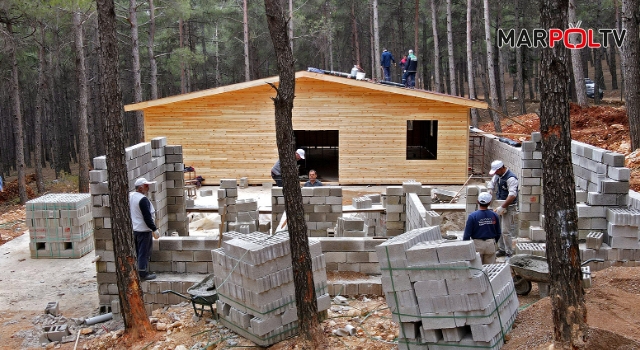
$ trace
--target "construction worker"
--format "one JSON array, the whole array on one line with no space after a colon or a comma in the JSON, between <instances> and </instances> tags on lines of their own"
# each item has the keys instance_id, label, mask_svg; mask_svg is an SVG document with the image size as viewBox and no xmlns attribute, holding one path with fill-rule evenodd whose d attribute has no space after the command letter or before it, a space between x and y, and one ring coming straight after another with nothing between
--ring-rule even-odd
<instances>
[{"instance_id":1,"label":"construction worker","mask_svg":"<svg viewBox=\"0 0 640 350\"><path fill-rule=\"evenodd\" d=\"M280 160L278 159L274 165L271 170L271 175L276 184L277 187L282 187L282 178ZM305 151L302 149L297 149L295 153L296 159L296 161L303 159L304 161L305 157Z\"/></svg>"},{"instance_id":2,"label":"construction worker","mask_svg":"<svg viewBox=\"0 0 640 350\"><path fill-rule=\"evenodd\" d=\"M152 238L159 239L159 233L154 221L155 211L153 205L146 196L149 191L149 185L153 184L144 178L139 178L134 182L135 190L129 193L131 218L133 226L134 239L136 252L138 273L141 280L151 280L156 278L156 274L148 271L148 265L152 248Z\"/></svg>"},{"instance_id":3,"label":"construction worker","mask_svg":"<svg viewBox=\"0 0 640 350\"><path fill-rule=\"evenodd\" d=\"M384 49L382 54L381 57L381 66L383 70L384 74L384 81L391 81L390 72L391 61L392 62L393 62L395 66L395 60L391 52L390 52L386 49Z\"/></svg>"},{"instance_id":4,"label":"construction worker","mask_svg":"<svg viewBox=\"0 0 640 350\"><path fill-rule=\"evenodd\" d=\"M479 210L472 213L468 217L464 231L463 240L469 240L473 239L476 250L481 256L482 260L482 264L491 264L495 263L496 253L496 244L501 236L501 230L499 216L488 208L492 200L492 195L487 192L482 192L478 197Z\"/></svg>"},{"instance_id":5,"label":"construction worker","mask_svg":"<svg viewBox=\"0 0 640 350\"><path fill-rule=\"evenodd\" d=\"M515 232L516 228L517 203L518 189L518 179L516 175L507 168L501 160L496 160L492 162L489 174L493 176L492 180L486 185L489 189L496 192L496 199L505 201L493 210L501 217L501 223L502 235L498 243L499 249L495 256L499 257L504 256L511 257L513 253L512 240L512 236Z\"/></svg>"},{"instance_id":6,"label":"construction worker","mask_svg":"<svg viewBox=\"0 0 640 350\"><path fill-rule=\"evenodd\" d=\"M414 54L413 49L408 51L407 63L405 67L406 79L405 86L411 88L415 88L415 77L417 69L417 65L418 61L416 56Z\"/></svg>"},{"instance_id":7,"label":"construction worker","mask_svg":"<svg viewBox=\"0 0 640 350\"><path fill-rule=\"evenodd\" d=\"M322 182L318 180L317 179L317 174L315 170L311 169L309 172L308 177L309 175L309 180L305 183L303 187L316 187L323 186Z\"/></svg>"}]
</instances>

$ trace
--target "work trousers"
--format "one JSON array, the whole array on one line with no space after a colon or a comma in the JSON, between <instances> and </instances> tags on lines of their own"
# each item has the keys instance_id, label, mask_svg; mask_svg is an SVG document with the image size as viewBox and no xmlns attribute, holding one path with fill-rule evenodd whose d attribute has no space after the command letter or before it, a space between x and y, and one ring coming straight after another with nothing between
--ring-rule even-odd
<instances>
[{"instance_id":1,"label":"work trousers","mask_svg":"<svg viewBox=\"0 0 640 350\"><path fill-rule=\"evenodd\" d=\"M390 74L390 67L383 67L384 77L384 81L391 81Z\"/></svg>"},{"instance_id":2,"label":"work trousers","mask_svg":"<svg viewBox=\"0 0 640 350\"><path fill-rule=\"evenodd\" d=\"M272 178L276 183L277 188L278 187L282 187L283 186L282 179L282 175L279 175L271 174Z\"/></svg>"},{"instance_id":3,"label":"work trousers","mask_svg":"<svg viewBox=\"0 0 640 350\"><path fill-rule=\"evenodd\" d=\"M416 73L415 71L413 72L407 72L406 80L406 84L405 86L412 88L416 87L415 86L415 77Z\"/></svg>"},{"instance_id":4,"label":"work trousers","mask_svg":"<svg viewBox=\"0 0 640 350\"><path fill-rule=\"evenodd\" d=\"M513 255L513 236L516 232L517 224L517 216L518 214L515 205L510 205L500 218L501 224L502 235L498 243L499 249L503 251L508 255Z\"/></svg>"},{"instance_id":5,"label":"work trousers","mask_svg":"<svg viewBox=\"0 0 640 350\"><path fill-rule=\"evenodd\" d=\"M476 251L481 255L482 264L491 264L495 263L496 255L496 244L495 239L490 239L486 240L482 239L473 239Z\"/></svg>"},{"instance_id":6,"label":"work trousers","mask_svg":"<svg viewBox=\"0 0 640 350\"><path fill-rule=\"evenodd\" d=\"M145 277L149 274L148 267L148 263L150 259L150 255L152 248L152 231L144 232L134 231L135 246L136 250L137 258L137 264L138 272L141 278Z\"/></svg>"}]
</instances>

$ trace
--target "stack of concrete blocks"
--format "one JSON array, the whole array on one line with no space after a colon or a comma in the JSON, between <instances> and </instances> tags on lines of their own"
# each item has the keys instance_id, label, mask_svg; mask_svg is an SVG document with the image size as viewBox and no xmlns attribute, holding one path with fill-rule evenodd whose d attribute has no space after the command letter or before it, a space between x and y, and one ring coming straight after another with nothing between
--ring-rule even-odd
<instances>
[{"instance_id":1,"label":"stack of concrete blocks","mask_svg":"<svg viewBox=\"0 0 640 350\"><path fill-rule=\"evenodd\" d=\"M236 204L238 193L236 179L220 179L220 187L218 190L218 212L222 219L221 222L221 232L225 232L229 231L229 223L235 223L237 219L237 209Z\"/></svg>"},{"instance_id":2,"label":"stack of concrete blocks","mask_svg":"<svg viewBox=\"0 0 640 350\"><path fill-rule=\"evenodd\" d=\"M189 236L189 222L186 211L186 203L187 197L185 191L183 153L181 145L166 145L166 137L159 137L151 140L152 152L153 157L158 157L158 163L160 163L162 154L164 153L165 165L165 182L159 192L160 197L166 196L167 218L167 230L160 230L161 233L169 232L170 233L178 232L179 236ZM161 182L160 178L154 181ZM166 195L163 194L166 188ZM161 221L161 225L165 224Z\"/></svg>"},{"instance_id":3,"label":"stack of concrete blocks","mask_svg":"<svg viewBox=\"0 0 640 350\"><path fill-rule=\"evenodd\" d=\"M257 199L250 198L252 199L237 199L235 205L236 214L235 212L236 222L228 222L228 231L235 231L247 234L256 231L260 228L258 205Z\"/></svg>"},{"instance_id":4,"label":"stack of concrete blocks","mask_svg":"<svg viewBox=\"0 0 640 350\"><path fill-rule=\"evenodd\" d=\"M394 320L400 325L399 349L442 349L472 347L499 349L503 344L504 335L511 327L517 314L518 302L508 264L483 265L472 241L441 241L439 227L429 227L410 231L379 245L376 249L382 272L382 286Z\"/></svg>"},{"instance_id":5,"label":"stack of concrete blocks","mask_svg":"<svg viewBox=\"0 0 640 350\"><path fill-rule=\"evenodd\" d=\"M375 236L380 237L386 237L386 226L382 219L383 214L379 211L364 211L362 212L353 213L352 216L360 218L364 221L364 226L367 232L366 236L373 237Z\"/></svg>"},{"instance_id":6,"label":"stack of concrete blocks","mask_svg":"<svg viewBox=\"0 0 640 350\"><path fill-rule=\"evenodd\" d=\"M388 186L386 189L386 194L383 198L383 206L386 212L386 236L397 236L405 232L406 210L405 206L406 200L402 186Z\"/></svg>"},{"instance_id":7,"label":"stack of concrete blocks","mask_svg":"<svg viewBox=\"0 0 640 350\"><path fill-rule=\"evenodd\" d=\"M544 257L546 256L546 244L536 243L517 243L515 251L516 254L526 254L539 256Z\"/></svg>"},{"instance_id":8,"label":"stack of concrete blocks","mask_svg":"<svg viewBox=\"0 0 640 350\"><path fill-rule=\"evenodd\" d=\"M93 235L94 231L91 198L90 194L49 194L26 202L26 223L29 228L29 245L31 258L80 258L94 249L94 240Z\"/></svg>"},{"instance_id":9,"label":"stack of concrete blocks","mask_svg":"<svg viewBox=\"0 0 640 350\"><path fill-rule=\"evenodd\" d=\"M322 243L322 250L325 254L327 270L332 271L340 271L358 272L371 276L366 279L357 279L333 280L329 287L329 292L331 296L340 295L347 295L351 296L364 295L382 295L381 285L378 277L381 273L377 255L375 251L376 247L382 241L378 238L368 237L361 238L357 237L321 237L317 239Z\"/></svg>"},{"instance_id":10,"label":"stack of concrete blocks","mask_svg":"<svg viewBox=\"0 0 640 350\"><path fill-rule=\"evenodd\" d=\"M334 230L334 237L366 237L368 234L368 228L365 223L365 220L359 217L354 215L346 216L337 218L337 223Z\"/></svg>"},{"instance_id":11,"label":"stack of concrete blocks","mask_svg":"<svg viewBox=\"0 0 640 350\"><path fill-rule=\"evenodd\" d=\"M352 206L356 209L365 209L372 208L373 203L371 198L367 196L364 196L360 197L356 197L352 198Z\"/></svg>"},{"instance_id":12,"label":"stack of concrete blocks","mask_svg":"<svg viewBox=\"0 0 640 350\"><path fill-rule=\"evenodd\" d=\"M608 252L608 260L615 261L640 261L640 237L638 228L640 225L640 211L635 209L617 208L607 208L607 214L608 228L607 235L603 235L602 240L607 243L610 248ZM593 239L596 246L600 237L593 237Z\"/></svg>"},{"instance_id":13,"label":"stack of concrete blocks","mask_svg":"<svg viewBox=\"0 0 640 350\"><path fill-rule=\"evenodd\" d=\"M624 155L612 152L593 146L572 140L572 158L577 191L576 195L581 197L584 202L578 204L578 219L579 238L582 240L586 239L586 235L594 231L603 231L607 230L606 209L613 207L627 206L629 189L630 170L624 167ZM586 192L586 200L584 200L584 192Z\"/></svg>"},{"instance_id":14,"label":"stack of concrete blocks","mask_svg":"<svg viewBox=\"0 0 640 350\"><path fill-rule=\"evenodd\" d=\"M240 188L242 188L243 189L248 187L248 178L246 177L241 177L239 183Z\"/></svg>"},{"instance_id":15,"label":"stack of concrete blocks","mask_svg":"<svg viewBox=\"0 0 640 350\"><path fill-rule=\"evenodd\" d=\"M212 250L214 272L219 299L216 303L218 315L224 325L237 333L261 346L269 346L297 333L297 314L289 238L287 232L279 233L271 236L257 232L247 235L235 232L223 233L228 239L223 242L222 248ZM319 313L330 308L331 300L327 290L326 265L320 242L310 238L309 245Z\"/></svg>"},{"instance_id":16,"label":"stack of concrete blocks","mask_svg":"<svg viewBox=\"0 0 640 350\"><path fill-rule=\"evenodd\" d=\"M166 137L153 138L152 143L141 143L125 149L129 192L134 190L134 183L137 178L143 177L152 182L147 196L156 210L156 225L162 234L177 231L179 235L188 236L188 225L184 197L184 179L181 146L166 145ZM112 229L112 220L109 199L107 165L105 155L93 159L94 170L90 171L90 188L93 218L95 254L101 258L96 262L97 276L100 305L111 305L111 301L119 299L116 281L116 270ZM158 249L158 241L154 240L154 250Z\"/></svg>"}]
</instances>

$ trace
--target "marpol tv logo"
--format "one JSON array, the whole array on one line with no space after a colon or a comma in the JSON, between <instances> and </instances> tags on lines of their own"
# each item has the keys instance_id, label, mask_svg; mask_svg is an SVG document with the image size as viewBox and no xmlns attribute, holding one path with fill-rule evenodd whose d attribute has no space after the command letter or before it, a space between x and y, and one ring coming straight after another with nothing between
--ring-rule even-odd
<instances>
[{"instance_id":1,"label":"marpol tv logo","mask_svg":"<svg viewBox=\"0 0 640 350\"><path fill-rule=\"evenodd\" d=\"M564 30L556 28L552 28L547 30L538 28L532 30L522 29L517 36L514 28L506 31L500 27L497 31L497 44L501 49L505 44L512 48L520 47L535 48L541 47L545 48L549 47L552 48L556 45L562 44L569 49L575 49L608 47L612 44L621 47L626 35L626 30L610 29L586 29L580 28L582 22L578 21L575 25L569 22L569 28ZM600 34L601 38L599 41L596 33Z\"/></svg>"}]
</instances>

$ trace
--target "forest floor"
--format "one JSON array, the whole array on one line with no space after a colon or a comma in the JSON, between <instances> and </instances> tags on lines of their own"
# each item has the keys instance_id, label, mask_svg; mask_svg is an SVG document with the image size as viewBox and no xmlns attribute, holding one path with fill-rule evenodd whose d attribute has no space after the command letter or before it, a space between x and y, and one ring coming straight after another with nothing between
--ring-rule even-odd
<instances>
[{"instance_id":1,"label":"forest floor","mask_svg":"<svg viewBox=\"0 0 640 350\"><path fill-rule=\"evenodd\" d=\"M237 336L210 318L195 318L190 304L183 303L172 307L155 311L152 320L159 331L144 338L133 340L122 337L123 321L111 321L91 327L74 327L76 331L84 334L80 337L78 349L220 349L253 345L249 341ZM640 312L640 267L613 267L592 274L592 287L586 290L587 320L590 328L587 349L640 349L640 322L637 317ZM347 306L332 305L327 318L321 325L331 349L397 349L393 341L399 334L397 325L392 322L384 297L350 299ZM571 126L573 139L625 154L627 166L632 168L631 187L640 190L640 156L631 150L629 144L629 128L624 109L619 102L608 100L601 105L582 109L576 106L571 107ZM550 298L539 298L536 285L528 296L519 296L520 311L513 329L507 336L507 342L503 349L547 349L551 343L553 328ZM26 298L39 305L27 309L0 310L0 349L41 347L37 337L38 331L47 320L37 308L47 301L41 296L30 296L17 293L12 297L19 301ZM0 194L0 245L24 234L26 230L24 206L17 205L17 184L12 183L16 176L8 178L4 193ZM528 134L539 129L539 120L536 114L532 113L503 120L503 133ZM77 185L77 177L67 175L56 178L51 170L45 170L46 185L50 192L73 192ZM269 347L275 350L298 349L298 338L292 338ZM356 326L356 336L335 337L332 332L348 324ZM78 310L64 310L64 316L72 320L83 315L95 314L97 310ZM83 279L78 293L86 293L88 298L95 298L94 293L86 292L87 284L86 277L81 276L87 270L78 266L79 274ZM62 297L66 293L79 299L83 296L73 291L66 291L62 282L54 293ZM48 348L75 349L74 340L61 344L50 343ZM11 259L11 253L0 248L0 258ZM490 133L493 127L491 123L485 123L481 128ZM35 195L35 184L30 182L30 197ZM354 273L339 278L361 278ZM530 104L527 109L535 111L535 104ZM66 288L71 289L77 287L70 282ZM31 259L20 259L19 263L24 263Z\"/></svg>"}]
</instances>

